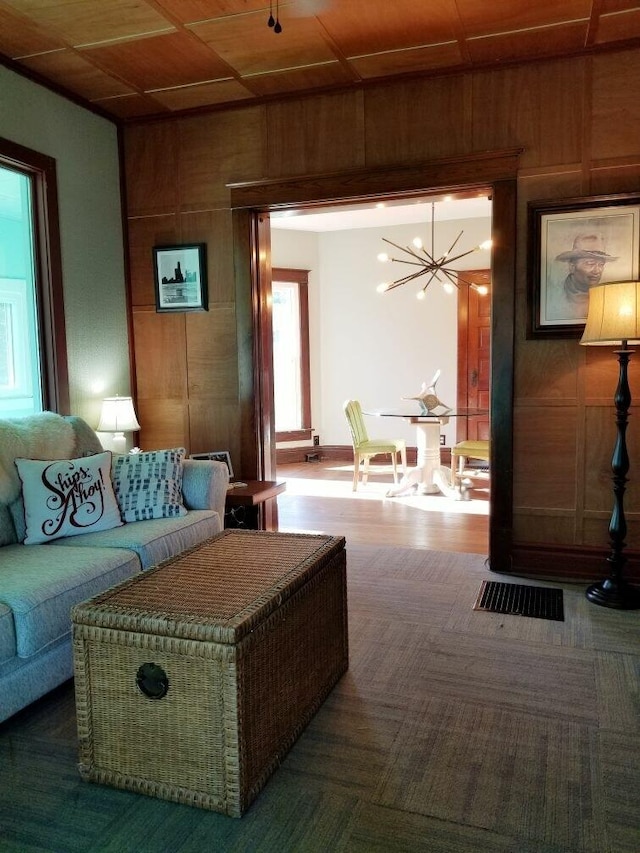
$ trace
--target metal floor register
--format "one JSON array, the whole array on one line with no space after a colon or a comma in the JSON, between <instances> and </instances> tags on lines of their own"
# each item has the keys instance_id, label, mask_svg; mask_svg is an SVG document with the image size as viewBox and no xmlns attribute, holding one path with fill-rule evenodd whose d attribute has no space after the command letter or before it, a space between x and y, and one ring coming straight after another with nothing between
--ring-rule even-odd
<instances>
[{"instance_id":1,"label":"metal floor register","mask_svg":"<svg viewBox=\"0 0 640 853\"><path fill-rule=\"evenodd\" d=\"M483 581L473 609L510 615L517 615L559 621L564 621L563 600L563 589L558 589L491 581Z\"/></svg>"}]
</instances>

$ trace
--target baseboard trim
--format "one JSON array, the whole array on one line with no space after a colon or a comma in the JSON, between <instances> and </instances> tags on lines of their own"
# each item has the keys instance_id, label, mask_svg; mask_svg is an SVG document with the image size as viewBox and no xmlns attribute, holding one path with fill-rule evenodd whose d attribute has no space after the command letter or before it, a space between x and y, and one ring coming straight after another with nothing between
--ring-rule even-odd
<instances>
[{"instance_id":1,"label":"baseboard trim","mask_svg":"<svg viewBox=\"0 0 640 853\"><path fill-rule=\"evenodd\" d=\"M607 549L588 546L571 546L548 544L531 544L523 543L512 546L512 569L514 573L550 580L557 580L561 578L577 582L587 582L600 580L608 577L608 568L606 560L608 553ZM640 583L640 553L633 551L627 551L628 561L625 568L625 578L632 583Z\"/></svg>"}]
</instances>

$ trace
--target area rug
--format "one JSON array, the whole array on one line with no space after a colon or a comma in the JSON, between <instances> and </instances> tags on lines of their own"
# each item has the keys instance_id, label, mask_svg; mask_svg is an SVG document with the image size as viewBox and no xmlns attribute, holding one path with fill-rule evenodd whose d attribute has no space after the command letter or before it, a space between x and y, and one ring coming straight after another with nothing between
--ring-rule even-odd
<instances>
[{"instance_id":1,"label":"area rug","mask_svg":"<svg viewBox=\"0 0 640 853\"><path fill-rule=\"evenodd\" d=\"M588 603L583 586L563 584L565 621L517 618L472 610L481 583L498 579L518 583L518 577L492 574L481 555L349 544L347 537L350 666L242 820L84 782L78 776L73 690L51 695L0 727L0 849L114 852L167 850L194 853L209 849L263 853L514 853L637 853L640 805L640 743L637 730L639 613L617 613Z\"/></svg>"}]
</instances>

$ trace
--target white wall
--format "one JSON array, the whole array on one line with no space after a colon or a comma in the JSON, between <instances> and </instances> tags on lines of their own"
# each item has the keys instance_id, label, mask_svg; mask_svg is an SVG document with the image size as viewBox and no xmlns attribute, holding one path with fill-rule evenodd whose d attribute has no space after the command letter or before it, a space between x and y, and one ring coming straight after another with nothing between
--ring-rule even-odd
<instances>
[{"instance_id":1,"label":"white wall","mask_svg":"<svg viewBox=\"0 0 640 853\"><path fill-rule=\"evenodd\" d=\"M388 249L382 236L406 246L419 234L430 251L430 226L411 225L317 233L276 229L272 221L272 266L309 269L310 345L313 425L323 445L349 445L350 440L341 404L348 398L358 398L365 409L402 408L402 397L418 393L423 381L429 382L438 367L443 371L437 387L438 396L448 405L455 406L457 389L457 291L449 296L436 281L429 286L426 299L419 301L415 297L426 276L383 295L376 292L377 284L408 274L414 268L401 264L380 264L377 254ZM435 255L444 254L461 230L465 231L455 249L464 252L490 237L490 219L435 222ZM366 418L371 436L404 437L412 447L416 444L414 428L404 420L392 418ZM489 267L489 253L480 251L457 262L456 269L479 269ZM455 441L455 423L444 429L447 445Z\"/></svg>"},{"instance_id":2,"label":"white wall","mask_svg":"<svg viewBox=\"0 0 640 853\"><path fill-rule=\"evenodd\" d=\"M56 159L71 413L84 417L93 427L97 425L103 396L126 395L130 393L130 376L117 132L114 124L0 65L0 136Z\"/></svg>"}]
</instances>

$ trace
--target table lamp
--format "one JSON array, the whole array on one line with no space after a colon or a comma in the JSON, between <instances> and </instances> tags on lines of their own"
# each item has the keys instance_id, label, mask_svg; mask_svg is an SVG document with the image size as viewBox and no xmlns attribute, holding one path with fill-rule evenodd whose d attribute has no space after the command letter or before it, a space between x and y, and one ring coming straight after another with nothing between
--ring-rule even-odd
<instances>
[{"instance_id":1,"label":"table lamp","mask_svg":"<svg viewBox=\"0 0 640 853\"><path fill-rule=\"evenodd\" d=\"M587 599L595 604L618 609L635 609L640 607L640 590L630 585L624 578L624 569L627 559L624 552L627 529L623 501L629 466L629 460L626 442L626 431L631 397L627 374L628 364L633 351L628 349L628 343L640 344L640 281L621 281L597 285L590 289L587 321L580 343L584 345L619 345L619 349L614 350L619 362L619 377L614 397L617 431L612 460L614 504L609 525L611 551L607 561L609 568L609 577L588 587L586 594Z\"/></svg>"},{"instance_id":2,"label":"table lamp","mask_svg":"<svg viewBox=\"0 0 640 853\"><path fill-rule=\"evenodd\" d=\"M124 433L139 430L140 426L137 419L132 398L116 396L103 399L100 418L97 428L97 432L112 432L114 444L124 445L125 439Z\"/></svg>"}]
</instances>

